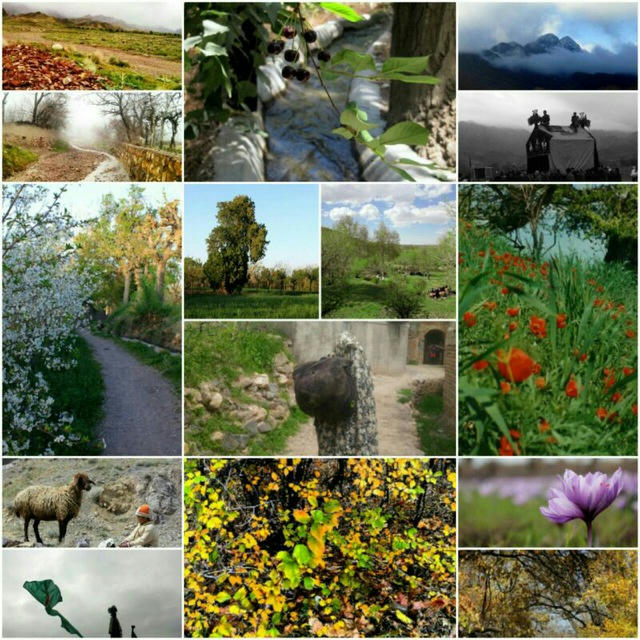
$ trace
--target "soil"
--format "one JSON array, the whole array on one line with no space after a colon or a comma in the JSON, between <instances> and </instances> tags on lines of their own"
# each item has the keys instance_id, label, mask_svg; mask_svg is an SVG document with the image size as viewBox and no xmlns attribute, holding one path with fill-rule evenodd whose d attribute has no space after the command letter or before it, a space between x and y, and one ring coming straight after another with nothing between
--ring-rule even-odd
<instances>
[{"instance_id":1,"label":"soil","mask_svg":"<svg viewBox=\"0 0 640 640\"><path fill-rule=\"evenodd\" d=\"M97 499L104 487L122 481L133 480L133 484L145 482L145 476L153 477L162 474L169 479L175 489L179 506L181 493L181 460L133 459L117 459L83 458L69 459L56 458L52 459L15 459L3 465L3 505L8 506L20 490L32 485L64 486L69 484L75 473L84 472L97 484L84 494L81 509L77 517L70 521L62 547L75 547L83 539L92 547L111 537L118 544L136 525L135 508L146 501L144 494L137 496L135 490L122 497L122 513L116 514L98 504ZM181 510L178 506L174 512L161 515L161 522L156 525L159 533L159 547L179 547L181 543L181 531L182 525ZM23 521L9 514L8 509L3 510L3 545L23 543ZM39 530L45 546L58 546L58 523L53 521L40 523ZM31 522L29 532L30 545L35 547L35 537Z\"/></svg>"},{"instance_id":2,"label":"soil","mask_svg":"<svg viewBox=\"0 0 640 640\"><path fill-rule=\"evenodd\" d=\"M74 43L70 45L75 51L85 54L102 54L105 58L115 56L127 63L133 71L152 76L171 76L182 77L182 67L180 61L173 61L158 57L147 56L128 52L113 48L91 46ZM10 32L4 34L4 39L10 43L19 42L35 42L51 46L53 41L33 32Z\"/></svg>"},{"instance_id":3,"label":"soil","mask_svg":"<svg viewBox=\"0 0 640 640\"><path fill-rule=\"evenodd\" d=\"M88 342L101 366L105 388L104 417L99 427L99 433L105 444L103 455L111 456L150 455L182 455L182 429L181 404L170 383L156 370L143 364L116 343L106 338L95 336L86 331L81 331L82 336Z\"/></svg>"},{"instance_id":4,"label":"soil","mask_svg":"<svg viewBox=\"0 0 640 640\"><path fill-rule=\"evenodd\" d=\"M378 424L379 454L386 456L423 456L415 423L408 403L398 403L398 390L410 388L413 381L417 379L435 379L444 377L443 368L408 365L403 374L394 376L374 375L374 391ZM318 448L313 420L309 421L301 425L299 432L288 440L285 455L318 455Z\"/></svg>"}]
</instances>

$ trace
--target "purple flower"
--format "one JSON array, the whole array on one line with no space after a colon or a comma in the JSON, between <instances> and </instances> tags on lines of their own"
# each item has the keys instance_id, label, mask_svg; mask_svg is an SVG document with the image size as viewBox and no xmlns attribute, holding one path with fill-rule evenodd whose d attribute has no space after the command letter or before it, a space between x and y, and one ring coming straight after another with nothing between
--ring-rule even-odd
<instances>
[{"instance_id":1,"label":"purple flower","mask_svg":"<svg viewBox=\"0 0 640 640\"><path fill-rule=\"evenodd\" d=\"M605 474L600 472L589 472L584 476L567 469L561 479L561 488L551 488L548 495L549 499L548 507L540 507L541 513L552 522L563 524L574 519L581 519L587 524L587 544L591 547L592 537L592 523L596 516L613 503L623 488L624 482L622 469L618 468L610 478Z\"/></svg>"}]
</instances>

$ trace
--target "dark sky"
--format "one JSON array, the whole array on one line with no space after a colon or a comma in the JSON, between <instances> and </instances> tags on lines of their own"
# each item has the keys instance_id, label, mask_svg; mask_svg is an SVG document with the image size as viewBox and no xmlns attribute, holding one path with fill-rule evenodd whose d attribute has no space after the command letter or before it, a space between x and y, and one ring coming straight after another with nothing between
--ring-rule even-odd
<instances>
[{"instance_id":1,"label":"dark sky","mask_svg":"<svg viewBox=\"0 0 640 640\"><path fill-rule=\"evenodd\" d=\"M60 625L59 618L47 615L43 607L22 586L25 581L51 578L61 590L63 601L55 608L86 637L108 637L109 614L106 609L115 603L125 637L130 637L130 624L136 624L136 633L141 637L180 637L182 628L182 561L180 551L147 549L135 550L41 549L3 549L3 637L72 637Z\"/></svg>"}]
</instances>

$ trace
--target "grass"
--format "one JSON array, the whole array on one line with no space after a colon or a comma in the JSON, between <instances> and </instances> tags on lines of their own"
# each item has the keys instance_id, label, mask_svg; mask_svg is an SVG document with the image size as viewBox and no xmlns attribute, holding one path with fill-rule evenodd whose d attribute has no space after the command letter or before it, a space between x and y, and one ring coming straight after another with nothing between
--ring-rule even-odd
<instances>
[{"instance_id":1,"label":"grass","mask_svg":"<svg viewBox=\"0 0 640 640\"><path fill-rule=\"evenodd\" d=\"M50 149L55 152L66 152L70 150L69 144L65 142L65 141L57 139L53 144Z\"/></svg>"},{"instance_id":2,"label":"grass","mask_svg":"<svg viewBox=\"0 0 640 640\"><path fill-rule=\"evenodd\" d=\"M456 445L455 430L448 429L443 426L441 420L443 409L443 399L441 394L423 394L416 407L418 414L416 420L417 428L421 446L426 455L455 455Z\"/></svg>"},{"instance_id":3,"label":"grass","mask_svg":"<svg viewBox=\"0 0 640 640\"><path fill-rule=\"evenodd\" d=\"M460 546L467 547L586 547L586 527L582 521L572 521L561 527L551 523L541 515L539 508L548 502L543 498L531 500L523 504L517 505L509 499L491 495L486 496L472 490L465 491L463 483L459 496L459 516ZM625 546L635 547L637 543L636 514L630 507L619 509L611 507L599 515L594 523L598 547Z\"/></svg>"},{"instance_id":4,"label":"grass","mask_svg":"<svg viewBox=\"0 0 640 640\"><path fill-rule=\"evenodd\" d=\"M385 282L378 283L357 278L350 278L345 297L346 302L336 309L323 315L327 318L351 318L374 319L391 318L395 316L385 309ZM444 276L437 275L430 278L418 276L409 276L410 281L423 282L426 289L424 303L417 317L424 318L455 318L456 296L451 296L438 300L429 298L426 292L433 287L441 286L445 283L451 281L453 286L455 278L449 280Z\"/></svg>"},{"instance_id":5,"label":"grass","mask_svg":"<svg viewBox=\"0 0 640 640\"><path fill-rule=\"evenodd\" d=\"M4 178L10 177L22 171L34 162L38 160L38 155L31 151L9 143L3 143L3 156L2 169Z\"/></svg>"},{"instance_id":6,"label":"grass","mask_svg":"<svg viewBox=\"0 0 640 640\"><path fill-rule=\"evenodd\" d=\"M408 404L411 400L414 392L410 389L401 389L397 392L398 394L397 401L402 404Z\"/></svg>"},{"instance_id":7,"label":"grass","mask_svg":"<svg viewBox=\"0 0 640 640\"><path fill-rule=\"evenodd\" d=\"M540 264L528 256L509 252L507 243L496 234L469 225L461 228L460 315L459 381L460 451L466 455L635 455L637 450L636 386L637 376L636 336L637 328L636 310L637 282L635 273L620 264L586 261L577 256L558 256ZM518 349L528 356L531 366L523 368L523 378L508 383L498 366L498 350L508 357L509 349ZM531 329L534 318L536 323L544 322L544 331ZM515 310L513 318L507 315L507 309Z\"/></svg>"},{"instance_id":8,"label":"grass","mask_svg":"<svg viewBox=\"0 0 640 640\"><path fill-rule=\"evenodd\" d=\"M54 399L53 414L67 412L75 417L70 431L81 438L75 445L52 444L56 455L78 455L97 454L101 451L96 444L96 431L103 414L104 383L102 377L100 365L94 356L88 343L81 336L77 336L69 346L71 356L78 364L71 369L59 371L42 370L42 372L49 387L51 395Z\"/></svg>"},{"instance_id":9,"label":"grass","mask_svg":"<svg viewBox=\"0 0 640 640\"><path fill-rule=\"evenodd\" d=\"M276 334L228 323L217 323L204 326L192 323L185 323L185 387L196 387L202 382L218 378L226 383L235 401L239 404L261 404L255 399L244 394L234 383L240 375L258 372L272 372L273 361L277 353L286 351L283 338ZM241 433L242 429L236 418L224 412L208 413L203 410L190 411L187 420L196 425L196 429L186 428L185 433L186 442L197 447L198 453L230 455L229 451L222 448L219 443L211 440L212 433L219 431L225 433ZM309 419L299 408L292 407L288 418L270 432L253 437L249 443L249 455L274 455L284 451L288 439L298 431L301 423ZM287 391L281 390L281 394L284 398Z\"/></svg>"},{"instance_id":10,"label":"grass","mask_svg":"<svg viewBox=\"0 0 640 640\"><path fill-rule=\"evenodd\" d=\"M291 319L318 318L318 293L286 292L256 289L244 289L242 294L230 296L210 293L194 294L185 294L185 318L232 318L241 319L250 318L273 319Z\"/></svg>"}]
</instances>

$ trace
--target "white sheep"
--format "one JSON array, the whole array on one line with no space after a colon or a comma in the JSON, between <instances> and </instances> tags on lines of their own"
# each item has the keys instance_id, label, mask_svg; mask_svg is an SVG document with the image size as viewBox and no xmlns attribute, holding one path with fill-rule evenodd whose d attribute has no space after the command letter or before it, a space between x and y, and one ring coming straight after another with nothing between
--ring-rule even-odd
<instances>
[{"instance_id":1,"label":"white sheep","mask_svg":"<svg viewBox=\"0 0 640 640\"><path fill-rule=\"evenodd\" d=\"M59 544L65 539L68 522L78 515L81 505L83 491L89 491L95 482L89 478L87 474L77 472L68 486L52 487L41 485L28 486L17 494L10 509L12 514L24 520L24 539L28 542L28 528L30 520L34 519L33 528L37 542L43 544L38 529L39 521L50 521L57 520L59 525Z\"/></svg>"}]
</instances>

